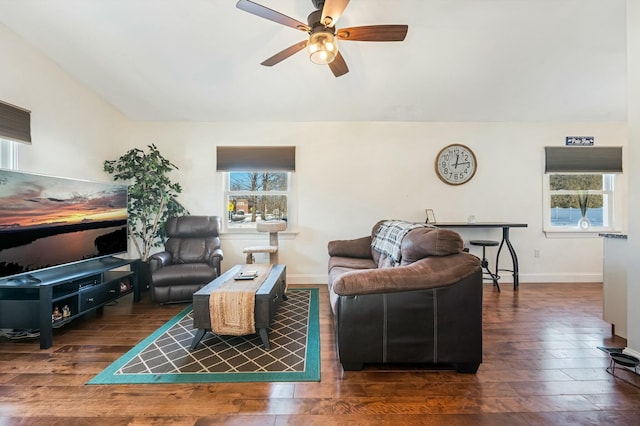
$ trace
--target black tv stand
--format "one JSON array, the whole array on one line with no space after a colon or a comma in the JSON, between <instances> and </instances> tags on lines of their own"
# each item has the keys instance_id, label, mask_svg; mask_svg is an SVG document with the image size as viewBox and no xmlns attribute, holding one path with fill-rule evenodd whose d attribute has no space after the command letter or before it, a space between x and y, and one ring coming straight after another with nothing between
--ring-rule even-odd
<instances>
[{"instance_id":1,"label":"black tv stand","mask_svg":"<svg viewBox=\"0 0 640 426\"><path fill-rule=\"evenodd\" d=\"M22 276L18 277L9 278L9 281L21 283L19 284L37 284L41 283L41 280L31 274L27 274Z\"/></svg>"},{"instance_id":2,"label":"black tv stand","mask_svg":"<svg viewBox=\"0 0 640 426\"><path fill-rule=\"evenodd\" d=\"M109 264L118 263L123 259L111 256L106 256L108 257L102 257L95 260L97 260L101 263Z\"/></svg>"},{"instance_id":3,"label":"black tv stand","mask_svg":"<svg viewBox=\"0 0 640 426\"><path fill-rule=\"evenodd\" d=\"M48 270L38 271L13 279L0 280L0 328L23 329L40 329L40 349L46 349L52 346L53 330L90 311L102 312L105 304L132 292L134 303L140 301L139 274L140 259L122 259L115 257L107 257L64 266Z\"/></svg>"}]
</instances>

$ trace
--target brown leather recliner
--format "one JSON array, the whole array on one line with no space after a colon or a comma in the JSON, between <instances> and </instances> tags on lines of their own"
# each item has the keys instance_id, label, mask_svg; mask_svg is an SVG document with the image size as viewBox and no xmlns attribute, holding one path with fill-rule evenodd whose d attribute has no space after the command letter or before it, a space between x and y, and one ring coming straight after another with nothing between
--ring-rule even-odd
<instances>
[{"instance_id":1,"label":"brown leather recliner","mask_svg":"<svg viewBox=\"0 0 640 426\"><path fill-rule=\"evenodd\" d=\"M166 231L168 238L165 244L165 251L157 253L149 257L151 275L150 288L152 300L157 303L182 302L191 301L194 293L220 275L220 265L223 255L220 245L219 231L221 227L221 219L217 216L184 216L169 218L166 223Z\"/></svg>"}]
</instances>

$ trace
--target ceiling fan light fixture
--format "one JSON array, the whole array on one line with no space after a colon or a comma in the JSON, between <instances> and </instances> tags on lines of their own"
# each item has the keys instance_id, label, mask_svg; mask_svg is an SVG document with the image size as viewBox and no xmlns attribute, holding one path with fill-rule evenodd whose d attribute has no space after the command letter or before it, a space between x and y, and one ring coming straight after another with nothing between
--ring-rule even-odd
<instances>
[{"instance_id":1,"label":"ceiling fan light fixture","mask_svg":"<svg viewBox=\"0 0 640 426\"><path fill-rule=\"evenodd\" d=\"M307 46L311 62L321 65L326 65L332 62L335 58L338 52L338 48L337 41L332 33L328 31L317 31L311 35Z\"/></svg>"}]
</instances>

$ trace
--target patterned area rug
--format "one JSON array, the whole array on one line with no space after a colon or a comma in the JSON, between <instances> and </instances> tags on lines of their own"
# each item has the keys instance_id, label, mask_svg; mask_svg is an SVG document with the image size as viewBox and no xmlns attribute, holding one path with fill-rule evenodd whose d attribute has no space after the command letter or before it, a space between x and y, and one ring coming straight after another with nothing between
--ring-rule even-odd
<instances>
[{"instance_id":1,"label":"patterned area rug","mask_svg":"<svg viewBox=\"0 0 640 426\"><path fill-rule=\"evenodd\" d=\"M287 292L288 299L282 302L276 313L272 327L269 331L270 350L265 350L259 335L237 336L219 336L208 332L194 351L189 348L195 332L193 328L192 310L190 306L128 352L87 383L89 384L181 383L234 382L320 381L320 352L318 298L318 289L292 289Z\"/></svg>"}]
</instances>

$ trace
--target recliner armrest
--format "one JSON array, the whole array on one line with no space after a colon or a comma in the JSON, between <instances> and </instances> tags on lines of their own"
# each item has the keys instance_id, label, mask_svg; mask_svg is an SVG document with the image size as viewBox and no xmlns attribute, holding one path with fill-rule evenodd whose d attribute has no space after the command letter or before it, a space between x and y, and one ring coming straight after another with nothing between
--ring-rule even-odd
<instances>
[{"instance_id":1,"label":"recliner armrest","mask_svg":"<svg viewBox=\"0 0 640 426\"><path fill-rule=\"evenodd\" d=\"M221 248L217 248L212 253L207 261L207 263L217 271L217 275L220 276L221 272L220 267L221 262L223 259L223 252Z\"/></svg>"},{"instance_id":2,"label":"recliner armrest","mask_svg":"<svg viewBox=\"0 0 640 426\"><path fill-rule=\"evenodd\" d=\"M164 252L159 252L149 256L148 260L150 267L150 271L152 272L166 266L170 265L172 261L172 256L170 252L162 251Z\"/></svg>"},{"instance_id":3,"label":"recliner armrest","mask_svg":"<svg viewBox=\"0 0 640 426\"><path fill-rule=\"evenodd\" d=\"M371 244L372 238L371 236L367 236L356 239L346 240L336 240L328 242L328 254L332 256L351 257L368 259L372 258Z\"/></svg>"}]
</instances>

